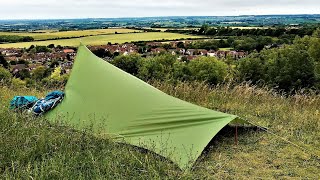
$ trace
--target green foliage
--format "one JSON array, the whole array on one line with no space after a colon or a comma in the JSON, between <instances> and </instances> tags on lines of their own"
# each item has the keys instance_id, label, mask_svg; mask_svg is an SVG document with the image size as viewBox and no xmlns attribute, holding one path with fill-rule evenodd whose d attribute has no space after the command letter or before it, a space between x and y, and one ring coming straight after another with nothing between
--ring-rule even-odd
<instances>
[{"instance_id":1,"label":"green foliage","mask_svg":"<svg viewBox=\"0 0 320 180\"><path fill-rule=\"evenodd\" d=\"M34 41L34 38L29 36L24 36L8 35L0 35L0 42L10 43L25 42L29 42Z\"/></svg>"},{"instance_id":2,"label":"green foliage","mask_svg":"<svg viewBox=\"0 0 320 180\"><path fill-rule=\"evenodd\" d=\"M9 64L2 54L0 52L0 66L1 66L7 69L9 66Z\"/></svg>"},{"instance_id":3,"label":"green foliage","mask_svg":"<svg viewBox=\"0 0 320 180\"><path fill-rule=\"evenodd\" d=\"M18 72L17 73L15 76L18 78L21 78L19 79L23 80L27 78L31 78L31 74L30 74L29 70L25 69L23 69Z\"/></svg>"},{"instance_id":4,"label":"green foliage","mask_svg":"<svg viewBox=\"0 0 320 180\"><path fill-rule=\"evenodd\" d=\"M237 68L238 72L238 76L241 80L242 81L250 81L256 84L264 79L264 66L265 68L264 61L258 56L260 55L256 52L251 54L247 57L240 60Z\"/></svg>"},{"instance_id":5,"label":"green foliage","mask_svg":"<svg viewBox=\"0 0 320 180\"><path fill-rule=\"evenodd\" d=\"M45 52L51 52L51 48L50 50L47 46L35 46L35 51L36 53Z\"/></svg>"},{"instance_id":6,"label":"green foliage","mask_svg":"<svg viewBox=\"0 0 320 180\"><path fill-rule=\"evenodd\" d=\"M301 38L297 38L294 40L294 44L284 46L284 47L265 50L261 50L260 54L254 53L247 57L240 60L239 64L237 68L239 72L239 79L247 81L251 81L254 83L262 82L285 91L297 90L301 88L308 88L317 86L318 80L317 81L318 73L317 66L318 54L319 49L317 49L319 39L306 36L307 37Z\"/></svg>"},{"instance_id":7,"label":"green foliage","mask_svg":"<svg viewBox=\"0 0 320 180\"><path fill-rule=\"evenodd\" d=\"M121 69L133 75L137 75L138 74L139 64L142 58L141 57L139 54L132 54L134 55L125 56L127 55L118 56L115 58L114 59L111 63Z\"/></svg>"},{"instance_id":8,"label":"green foliage","mask_svg":"<svg viewBox=\"0 0 320 180\"><path fill-rule=\"evenodd\" d=\"M47 67L41 66L39 67L38 67L31 72L31 75L33 79L37 81L41 81L44 77L45 78L50 75L50 69L45 68Z\"/></svg>"},{"instance_id":9,"label":"green foliage","mask_svg":"<svg viewBox=\"0 0 320 180\"><path fill-rule=\"evenodd\" d=\"M10 81L12 77L11 73L6 69L0 66L0 82L2 82L6 83L10 82Z\"/></svg>"},{"instance_id":10,"label":"green foliage","mask_svg":"<svg viewBox=\"0 0 320 180\"><path fill-rule=\"evenodd\" d=\"M12 84L12 86L10 87L15 88L19 88L19 89L27 87L26 86L26 82L18 78L13 78L11 82Z\"/></svg>"},{"instance_id":11,"label":"green foliage","mask_svg":"<svg viewBox=\"0 0 320 180\"><path fill-rule=\"evenodd\" d=\"M281 89L288 91L295 89L311 87L315 84L315 79L314 68L315 68L313 59L310 57L304 47L300 45L291 45L286 47L275 50L270 50L262 52L262 59L267 59L266 68L266 75L267 75L265 79L267 83L275 87L277 86Z\"/></svg>"},{"instance_id":12,"label":"green foliage","mask_svg":"<svg viewBox=\"0 0 320 180\"><path fill-rule=\"evenodd\" d=\"M147 81L153 79L164 80L166 75L168 75L164 73L164 66L158 61L154 58L150 58L146 59L145 58L141 60L140 66L138 72L138 77L143 80Z\"/></svg>"},{"instance_id":13,"label":"green foliage","mask_svg":"<svg viewBox=\"0 0 320 180\"><path fill-rule=\"evenodd\" d=\"M318 62L320 62L320 36L319 34L318 36L318 32L315 32L312 38L310 38L309 43L309 45L308 52L313 59ZM320 30L319 31L318 29L319 33L320 34Z\"/></svg>"},{"instance_id":14,"label":"green foliage","mask_svg":"<svg viewBox=\"0 0 320 180\"><path fill-rule=\"evenodd\" d=\"M201 57L191 61L189 64L190 71L191 73L191 77L193 80L204 81L210 84L217 84L223 82L227 76L227 71L228 67L227 66L224 62L220 61L213 57Z\"/></svg>"}]
</instances>

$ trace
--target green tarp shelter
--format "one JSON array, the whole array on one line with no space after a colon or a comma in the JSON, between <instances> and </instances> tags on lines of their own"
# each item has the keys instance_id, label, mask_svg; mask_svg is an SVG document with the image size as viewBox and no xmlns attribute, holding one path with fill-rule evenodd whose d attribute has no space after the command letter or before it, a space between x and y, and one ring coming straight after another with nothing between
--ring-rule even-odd
<instances>
[{"instance_id":1,"label":"green tarp shelter","mask_svg":"<svg viewBox=\"0 0 320 180\"><path fill-rule=\"evenodd\" d=\"M80 45L70 77L65 88L66 97L55 109L44 116L51 121L62 120L76 129L91 128L94 133L109 135L120 141L136 146L148 149L169 159L178 164L181 169L186 169L190 168L213 137L225 126L232 121L238 119L237 116L223 113L201 107L170 96L137 78L123 71L103 60L97 57L84 45Z\"/></svg>"}]
</instances>

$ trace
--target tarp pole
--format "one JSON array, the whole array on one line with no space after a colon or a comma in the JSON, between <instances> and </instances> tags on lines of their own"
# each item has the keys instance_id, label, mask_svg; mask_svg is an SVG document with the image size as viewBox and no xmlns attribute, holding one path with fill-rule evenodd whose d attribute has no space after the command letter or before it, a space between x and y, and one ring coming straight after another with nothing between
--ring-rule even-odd
<instances>
[{"instance_id":1,"label":"tarp pole","mask_svg":"<svg viewBox=\"0 0 320 180\"><path fill-rule=\"evenodd\" d=\"M235 145L238 145L238 125L236 125L235 132Z\"/></svg>"}]
</instances>

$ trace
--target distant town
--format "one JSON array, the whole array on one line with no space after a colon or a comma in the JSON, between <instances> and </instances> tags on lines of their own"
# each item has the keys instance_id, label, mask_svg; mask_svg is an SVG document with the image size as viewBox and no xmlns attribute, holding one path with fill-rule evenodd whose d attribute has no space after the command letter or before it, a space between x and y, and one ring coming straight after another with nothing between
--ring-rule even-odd
<instances>
[{"instance_id":1,"label":"distant town","mask_svg":"<svg viewBox=\"0 0 320 180\"><path fill-rule=\"evenodd\" d=\"M222 50L190 49L186 47L194 42L190 40L185 41L157 42L146 42L143 47L135 44L136 43L113 44L109 43L105 45L93 46L87 46L90 50L107 61L111 61L115 57L121 55L139 54L143 57L153 56L162 53L168 53L172 55L176 55L178 59L182 60L184 59L190 61L201 56L206 56L215 57L221 59L229 57L235 60L237 60L246 56L248 52L231 50ZM0 52L9 63L11 72L15 74L22 70L26 70L31 71L40 66L44 66L48 68L53 68L59 66L63 69L65 73L69 73L74 61L77 49L73 47L66 47L50 45L42 47L41 46L35 47L33 46L27 49L25 48L0 48Z\"/></svg>"}]
</instances>

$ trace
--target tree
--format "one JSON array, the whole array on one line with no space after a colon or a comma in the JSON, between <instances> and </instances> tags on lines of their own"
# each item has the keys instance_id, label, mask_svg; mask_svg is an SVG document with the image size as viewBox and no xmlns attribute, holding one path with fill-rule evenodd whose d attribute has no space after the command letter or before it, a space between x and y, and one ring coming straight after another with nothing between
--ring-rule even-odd
<instances>
[{"instance_id":1,"label":"tree","mask_svg":"<svg viewBox=\"0 0 320 180\"><path fill-rule=\"evenodd\" d=\"M260 58L259 53L256 52L251 54L248 57L240 59L237 68L239 74L238 75L239 79L242 81L251 81L255 84L259 82L264 79L264 61Z\"/></svg>"},{"instance_id":2,"label":"tree","mask_svg":"<svg viewBox=\"0 0 320 180\"><path fill-rule=\"evenodd\" d=\"M0 54L0 66L1 64L4 68L8 69L9 68L9 64L1 53Z\"/></svg>"},{"instance_id":3,"label":"tree","mask_svg":"<svg viewBox=\"0 0 320 180\"><path fill-rule=\"evenodd\" d=\"M48 76L49 74L50 76L50 71L46 68L43 66L39 66L41 67L38 67L32 71L32 78L38 81L39 81Z\"/></svg>"},{"instance_id":4,"label":"tree","mask_svg":"<svg viewBox=\"0 0 320 180\"><path fill-rule=\"evenodd\" d=\"M29 52L36 47L33 45L31 45L27 50L27 52Z\"/></svg>"},{"instance_id":5,"label":"tree","mask_svg":"<svg viewBox=\"0 0 320 180\"><path fill-rule=\"evenodd\" d=\"M55 45L53 44L50 44L46 47L53 49L51 48L55 48Z\"/></svg>"},{"instance_id":6,"label":"tree","mask_svg":"<svg viewBox=\"0 0 320 180\"><path fill-rule=\"evenodd\" d=\"M228 71L228 67L224 62L220 61L213 57L201 57L191 61L188 65L193 79L192 80L204 81L210 84L217 84L223 82L226 77L227 77Z\"/></svg>"},{"instance_id":7,"label":"tree","mask_svg":"<svg viewBox=\"0 0 320 180\"><path fill-rule=\"evenodd\" d=\"M309 55L305 49L304 45L298 44L287 46L283 48L268 50L263 52L261 58L267 60L266 65L266 77L265 79L267 83L273 86L283 90L290 91L294 89L304 88L313 86L315 82L315 65L313 59Z\"/></svg>"},{"instance_id":8,"label":"tree","mask_svg":"<svg viewBox=\"0 0 320 180\"><path fill-rule=\"evenodd\" d=\"M137 75L138 74L139 64L141 60L142 59L140 55L136 54L132 54L134 55L130 55L124 56L125 55L119 56L117 56L112 62L112 64L125 71L133 75Z\"/></svg>"},{"instance_id":9,"label":"tree","mask_svg":"<svg viewBox=\"0 0 320 180\"><path fill-rule=\"evenodd\" d=\"M202 35L200 34L206 34L206 33L209 29L209 25L207 24L203 24L205 25L202 25L198 32L198 34Z\"/></svg>"},{"instance_id":10,"label":"tree","mask_svg":"<svg viewBox=\"0 0 320 180\"><path fill-rule=\"evenodd\" d=\"M31 76L29 70L25 69L21 69L23 70L18 71L16 75L15 74L16 77L22 79L20 80L25 80L26 78L30 78Z\"/></svg>"},{"instance_id":11,"label":"tree","mask_svg":"<svg viewBox=\"0 0 320 180\"><path fill-rule=\"evenodd\" d=\"M313 59L318 62L320 62L320 29L318 29L318 30L314 32L313 36L311 37L309 41L309 45L308 52Z\"/></svg>"},{"instance_id":12,"label":"tree","mask_svg":"<svg viewBox=\"0 0 320 180\"><path fill-rule=\"evenodd\" d=\"M146 81L153 79L162 80L166 79L166 75L164 71L164 67L159 61L152 57L150 58L143 58L140 64L138 72L138 77Z\"/></svg>"},{"instance_id":13,"label":"tree","mask_svg":"<svg viewBox=\"0 0 320 180\"><path fill-rule=\"evenodd\" d=\"M54 60L54 62L53 60L49 66L51 68L55 68L59 66L59 62L56 60Z\"/></svg>"},{"instance_id":14,"label":"tree","mask_svg":"<svg viewBox=\"0 0 320 180\"><path fill-rule=\"evenodd\" d=\"M183 42L178 42L177 45L178 48L185 48L185 46Z\"/></svg>"}]
</instances>

